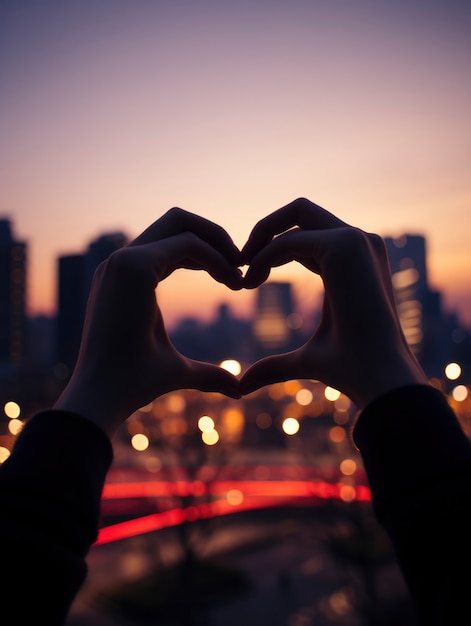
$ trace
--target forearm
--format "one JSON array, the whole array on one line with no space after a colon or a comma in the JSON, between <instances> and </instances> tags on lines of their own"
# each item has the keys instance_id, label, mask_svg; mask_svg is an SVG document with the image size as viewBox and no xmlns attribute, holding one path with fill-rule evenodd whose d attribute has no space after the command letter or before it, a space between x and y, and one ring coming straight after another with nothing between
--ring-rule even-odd
<instances>
[{"instance_id":1,"label":"forearm","mask_svg":"<svg viewBox=\"0 0 471 626\"><path fill-rule=\"evenodd\" d=\"M466 599L462 592L468 581L461 572L467 568L471 554L465 539L471 522L471 446L445 397L433 387L422 385L399 388L378 398L363 411L354 428L354 440L360 450L369 479L376 515L387 531L392 541L401 567L424 625L454 623L452 615L459 616Z\"/></svg>"},{"instance_id":2,"label":"forearm","mask_svg":"<svg viewBox=\"0 0 471 626\"><path fill-rule=\"evenodd\" d=\"M112 459L111 443L96 426L79 416L57 411L47 411L32 418L23 429L9 458L0 468L0 499L2 503L0 518L0 543L2 567L8 574L2 584L2 598L16 604L15 614L25 619L19 623L26 623L26 617L43 614L49 624L61 624L86 575L86 556L97 535L102 487Z\"/></svg>"}]
</instances>

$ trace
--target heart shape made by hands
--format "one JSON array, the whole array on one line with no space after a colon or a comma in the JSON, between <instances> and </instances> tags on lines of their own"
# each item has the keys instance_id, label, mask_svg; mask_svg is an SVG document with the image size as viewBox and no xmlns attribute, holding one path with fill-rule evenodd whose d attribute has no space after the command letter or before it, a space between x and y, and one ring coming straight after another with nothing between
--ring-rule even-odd
<instances>
[{"instance_id":1,"label":"heart shape made by hands","mask_svg":"<svg viewBox=\"0 0 471 626\"><path fill-rule=\"evenodd\" d=\"M359 407L393 383L398 385L422 378L406 344L398 319L385 245L381 238L350 226L310 201L299 199L259 221L252 230L243 249L239 252L225 231L214 223L179 209L171 210L140 235L116 257L119 261L108 264L97 274L90 299L92 313L85 334L83 357L84 363L100 363L100 372L108 368L114 389L136 386L136 392L129 399L124 392L115 401L123 414L137 403L176 389L194 389L219 392L232 397L240 397L268 384L295 379L318 380L345 393ZM197 323L183 324L170 342L161 312L161 285L178 268L206 271L213 279L234 291L258 288L257 313L250 328L238 326L223 307L209 331L198 337ZM289 286L267 281L273 268L280 267L294 260L323 280L324 298L319 325L311 332L301 335L290 301ZM236 354L244 362L253 362L239 379L214 363ZM249 266L244 276L236 268ZM158 284L159 295L156 302L153 291ZM116 283L116 291L107 287Z\"/></svg>"},{"instance_id":2,"label":"heart shape made by hands","mask_svg":"<svg viewBox=\"0 0 471 626\"><path fill-rule=\"evenodd\" d=\"M250 333L236 326L222 308L205 347L236 349L246 363L258 358L240 378L241 393L245 394L269 384L295 379L319 380L345 393L359 407L393 385L401 385L426 378L408 347L398 317L387 252L382 238L349 225L317 205L301 198L273 213L256 224L241 252L241 265L249 267L242 279L242 288L258 289L257 311L251 329L256 340L250 345ZM294 260L322 279L324 290L322 310L312 331L300 333L290 300L289 285L267 281L273 268L282 266ZM254 342L258 353L244 354L244 338L252 351ZM227 345L228 337L235 342L234 346ZM212 353L212 357L222 358L222 354ZM184 349L181 335L180 346Z\"/></svg>"},{"instance_id":3,"label":"heart shape made by hands","mask_svg":"<svg viewBox=\"0 0 471 626\"><path fill-rule=\"evenodd\" d=\"M178 322L169 327L169 336L176 349L185 356L200 361L219 363L235 360L247 367L262 358L288 352L301 346L311 337L315 329L318 313L313 310L309 320L305 322L297 306L294 293L294 284L287 280L270 279L251 292L252 303L248 304L246 296L247 291L229 292L229 297L225 296L223 286L217 290L208 282L213 280L205 272L180 273L176 280L170 277L168 288L171 293L184 293L187 301L193 303L205 293L211 293L211 300L217 302L212 316L197 317L194 312L194 304L189 307L187 314L182 317L180 312ZM172 298L164 288L160 295L162 309L166 311L171 304ZM247 316L248 307L253 311ZM240 312L234 313L234 308Z\"/></svg>"}]
</instances>

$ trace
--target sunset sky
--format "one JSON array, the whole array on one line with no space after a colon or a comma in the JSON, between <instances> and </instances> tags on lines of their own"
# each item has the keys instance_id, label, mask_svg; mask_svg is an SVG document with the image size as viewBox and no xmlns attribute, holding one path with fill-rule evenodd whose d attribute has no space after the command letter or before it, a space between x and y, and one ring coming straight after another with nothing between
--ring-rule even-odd
<instances>
[{"instance_id":1,"label":"sunset sky","mask_svg":"<svg viewBox=\"0 0 471 626\"><path fill-rule=\"evenodd\" d=\"M443 292L446 306L471 326L471 3L466 1L402 0L181 1L177 0L1 0L0 13L0 215L11 219L15 236L29 243L28 302L30 313L53 313L56 305L56 261L59 254L81 252L102 233L120 230L132 238L171 207L176 205L222 224L241 247L256 221L300 195L308 197L350 223L381 235L424 234L428 241L430 286ZM162 306L170 324L183 315L211 316L217 303L227 300L238 315L251 310L253 293L230 293L204 276L180 270L161 286ZM293 263L271 274L273 278L293 280L300 305L308 308L319 303L319 282Z\"/></svg>"}]
</instances>

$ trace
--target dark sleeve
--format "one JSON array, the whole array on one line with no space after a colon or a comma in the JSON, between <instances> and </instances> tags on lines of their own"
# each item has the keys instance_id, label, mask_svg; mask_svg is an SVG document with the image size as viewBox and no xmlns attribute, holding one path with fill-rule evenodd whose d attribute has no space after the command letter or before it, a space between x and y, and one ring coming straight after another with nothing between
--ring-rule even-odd
<instances>
[{"instance_id":1,"label":"dark sleeve","mask_svg":"<svg viewBox=\"0 0 471 626\"><path fill-rule=\"evenodd\" d=\"M98 532L101 493L106 475L112 461L112 449L110 441L100 429L91 422L75 414L52 410L40 413L29 420L18 437L11 455L0 468L0 560L3 574L0 594L2 607L7 603L13 608L14 624L35 624L38 616L49 626L64 623L70 606L85 578L87 571L85 557Z\"/></svg>"},{"instance_id":2,"label":"dark sleeve","mask_svg":"<svg viewBox=\"0 0 471 626\"><path fill-rule=\"evenodd\" d=\"M431 386L417 385L394 390L377 399L362 412L354 426L353 439L361 453L371 490L376 516L391 538L401 568L420 616L420 624L433 626L463 623L463 616L469 614L469 601L471 550L469 535L471 524L471 445L443 394Z\"/></svg>"}]
</instances>

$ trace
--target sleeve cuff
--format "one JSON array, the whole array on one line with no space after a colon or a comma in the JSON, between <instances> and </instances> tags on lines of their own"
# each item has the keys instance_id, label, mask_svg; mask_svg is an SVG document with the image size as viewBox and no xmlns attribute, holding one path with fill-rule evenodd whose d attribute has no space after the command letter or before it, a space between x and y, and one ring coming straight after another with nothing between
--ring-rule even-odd
<instances>
[{"instance_id":1,"label":"sleeve cuff","mask_svg":"<svg viewBox=\"0 0 471 626\"><path fill-rule=\"evenodd\" d=\"M412 385L393 390L376 399L361 412L353 430L353 441L360 451L368 477L376 513L380 521L391 503L431 484L435 481L447 478L471 469L471 445L460 425L458 420L442 392L429 385Z\"/></svg>"}]
</instances>

